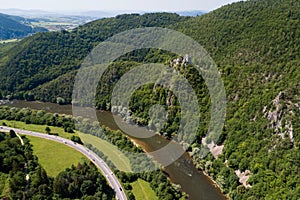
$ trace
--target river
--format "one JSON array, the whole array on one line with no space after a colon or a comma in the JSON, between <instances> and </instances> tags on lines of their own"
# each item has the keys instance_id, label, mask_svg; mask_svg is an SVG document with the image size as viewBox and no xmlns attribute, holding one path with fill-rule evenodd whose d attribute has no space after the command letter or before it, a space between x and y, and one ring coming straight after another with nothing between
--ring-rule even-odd
<instances>
[{"instance_id":1,"label":"river","mask_svg":"<svg viewBox=\"0 0 300 200\"><path fill-rule=\"evenodd\" d=\"M181 185L182 191L186 192L189 196L189 200L225 200L227 199L209 178L200 171L197 170L193 164L191 159L188 153L185 153L175 162L164 169L164 170L169 176L172 182ZM43 110L53 113L72 115L72 105L60 105L51 103L35 102L37 101L31 102L15 100L14 101L6 105L8 105L20 108L29 107L27 108ZM130 138L132 139L147 152L152 152L160 148L169 142L169 141L157 135L147 139L135 138ZM115 124L111 113L107 112L98 111L97 116L101 124L102 124L114 130L118 130L118 126ZM159 162L159 158L155 158L158 162ZM177 148L180 148L179 144Z\"/></svg>"}]
</instances>

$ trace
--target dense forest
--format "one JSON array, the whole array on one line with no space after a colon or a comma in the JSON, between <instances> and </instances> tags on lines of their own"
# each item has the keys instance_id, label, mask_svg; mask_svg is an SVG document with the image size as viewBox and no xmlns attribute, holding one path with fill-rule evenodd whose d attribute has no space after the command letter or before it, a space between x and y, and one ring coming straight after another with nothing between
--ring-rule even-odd
<instances>
[{"instance_id":1,"label":"dense forest","mask_svg":"<svg viewBox=\"0 0 300 200\"><path fill-rule=\"evenodd\" d=\"M219 9L199 18L194 18L185 23L180 24L179 29L197 40L209 51L219 67L226 88L227 98L227 118L220 142L224 144L223 154L216 160L212 157L207 157L205 161L199 159L194 155L198 167L204 170L214 178L225 192L233 199L299 199L300 165L300 153L299 149L300 141L299 89L300 43L300 32L299 28L300 22L299 1L280 1L262 0L236 3ZM234 179L236 170L252 172L247 187L236 185Z\"/></svg>"},{"instance_id":2,"label":"dense forest","mask_svg":"<svg viewBox=\"0 0 300 200\"><path fill-rule=\"evenodd\" d=\"M132 28L154 26L167 27L181 32L193 38L206 49L217 64L225 86L227 97L227 107L226 120L222 134L217 143L224 146L223 153L216 159L210 153L205 159L199 158L202 138L207 132L210 113L210 99L203 79L196 74L192 64L170 65L186 77L193 85L198 97L203 123L200 124L195 140L189 149L196 166L211 176L218 184L224 193L233 199L300 199L300 104L299 91L300 81L300 2L296 0L250 0L232 4L198 17L183 17L173 14L162 13L139 15L122 15L89 23L71 32L41 33L25 39L16 45L3 48L0 59L1 94L2 98L14 98L30 100L40 100L61 103L70 103L74 77L83 59L95 45L116 33ZM180 120L180 107L175 96L170 91L151 83L139 89L132 96L130 107L134 121L142 125L152 126L148 113L151 105L160 104L167 108L168 120L160 133L170 139L178 128ZM167 64L173 59L183 56L155 49L145 49L124 55L111 65L99 83L95 105L98 109L110 110L111 90L123 74L141 63L157 62ZM245 185L238 182L237 171L249 172L250 177ZM171 104L169 99L173 99Z\"/></svg>"},{"instance_id":3,"label":"dense forest","mask_svg":"<svg viewBox=\"0 0 300 200\"><path fill-rule=\"evenodd\" d=\"M0 13L0 40L14 39L19 38L23 38L38 32L47 32L47 29L40 27L34 27L30 26L30 25L26 19L21 17L8 15Z\"/></svg>"},{"instance_id":4,"label":"dense forest","mask_svg":"<svg viewBox=\"0 0 300 200\"><path fill-rule=\"evenodd\" d=\"M26 137L22 137L24 144L23 146L20 140L14 131L10 131L10 134L0 133L0 189L1 199L81 199L114 199L114 191L109 186L104 176L99 173L97 168L91 163L86 161L80 163L76 166L72 166L59 174L55 178L49 177L45 171L38 162L38 158L33 153L32 146ZM29 179L26 178L28 175Z\"/></svg>"}]
</instances>

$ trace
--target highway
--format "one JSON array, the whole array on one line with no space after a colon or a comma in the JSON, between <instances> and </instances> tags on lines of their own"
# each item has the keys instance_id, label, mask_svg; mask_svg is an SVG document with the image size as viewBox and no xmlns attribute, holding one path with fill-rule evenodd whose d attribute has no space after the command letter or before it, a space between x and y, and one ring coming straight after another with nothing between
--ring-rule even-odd
<instances>
[{"instance_id":1,"label":"highway","mask_svg":"<svg viewBox=\"0 0 300 200\"><path fill-rule=\"evenodd\" d=\"M0 126L0 131L3 132L9 132L10 130L14 130L15 132L19 134L32 136L50 140L58 142L68 146L78 151L88 158L91 161L97 166L105 177L110 185L114 190L116 194L116 199L119 200L127 200L124 190L121 185L117 178L113 172L105 162L96 154L82 145L75 143L72 141L58 136L50 135L43 133L35 132L19 129L9 127L5 126Z\"/></svg>"}]
</instances>

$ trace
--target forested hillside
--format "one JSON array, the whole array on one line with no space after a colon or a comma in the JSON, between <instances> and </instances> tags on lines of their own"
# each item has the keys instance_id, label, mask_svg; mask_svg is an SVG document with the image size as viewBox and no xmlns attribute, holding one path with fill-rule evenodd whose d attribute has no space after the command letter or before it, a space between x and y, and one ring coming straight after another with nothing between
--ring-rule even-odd
<instances>
[{"instance_id":1,"label":"forested hillside","mask_svg":"<svg viewBox=\"0 0 300 200\"><path fill-rule=\"evenodd\" d=\"M216 161L212 156L204 161L197 158L197 146L193 151L197 166L204 170L216 180L224 192L229 194L232 199L299 199L300 189L299 185L300 181L300 131L299 127L300 121L299 93L300 77L300 22L300 2L295 0L259 0L242 2L223 7L204 16L191 19L174 27L195 39L207 49L218 65L225 85L227 96L227 118L223 132L219 142L224 144L223 153ZM238 170L242 172L248 170L249 180L239 187L235 178Z\"/></svg>"},{"instance_id":2,"label":"forested hillside","mask_svg":"<svg viewBox=\"0 0 300 200\"><path fill-rule=\"evenodd\" d=\"M131 28L153 26L167 27L183 32L204 46L218 65L227 92L227 112L225 125L218 144L224 146L223 152L216 160L212 155L200 160L198 155L202 137L206 134L210 111L210 100L203 79L196 75L192 65L171 65L181 72L195 87L201 107L203 122L199 128L196 139L189 149L197 167L205 171L216 181L223 191L233 199L300 199L300 189L300 100L299 96L300 80L300 6L299 0L250 0L225 6L202 16L186 18L173 14L123 15L90 23L70 32L44 33L25 39L17 46L5 49L5 53L1 54L0 87L3 96L11 95L15 98L31 100L57 101L59 97L63 97L65 103L70 102L74 77L83 59L96 44L112 35ZM157 103L168 107L168 122L160 133L169 138L176 132L180 118L180 108L173 94L156 85L147 85L134 93L130 106L133 111L133 118L138 123L151 126L148 115L149 107ZM141 50L124 56L112 65L101 80L98 90L96 105L99 109L109 110L110 93L113 86L124 73L138 64L148 62L170 63L177 56L166 52L155 50ZM239 171L248 173L249 179L242 184L237 176Z\"/></svg>"},{"instance_id":3,"label":"forested hillside","mask_svg":"<svg viewBox=\"0 0 300 200\"><path fill-rule=\"evenodd\" d=\"M0 40L3 40L17 38L22 38L35 33L40 32L44 32L48 31L44 28L38 27L32 27L28 24L26 24L26 19L21 17L8 15L0 13Z\"/></svg>"},{"instance_id":4,"label":"forested hillside","mask_svg":"<svg viewBox=\"0 0 300 200\"><path fill-rule=\"evenodd\" d=\"M100 42L115 34L132 28L156 26L163 27L187 19L187 17L181 17L177 14L159 13L154 14L145 14L141 16L137 14L127 15L121 15L114 18L103 19L89 23L70 32L65 31L37 34L32 37L26 38L17 46L5 52L6 55L0 59L0 77L4 78L0 86L0 88L5 95L13 93L16 98L24 98L26 92L30 98L32 92L28 92L39 86L34 92L36 99L51 101L55 100L58 95L62 96L58 90L43 92L44 89L41 85L50 81L54 84L60 83L62 79L55 79L61 76L79 68L82 61L92 49ZM70 89L67 95L62 95L70 103ZM52 84L47 84L45 88L52 87ZM67 89L70 86L66 85Z\"/></svg>"}]
</instances>

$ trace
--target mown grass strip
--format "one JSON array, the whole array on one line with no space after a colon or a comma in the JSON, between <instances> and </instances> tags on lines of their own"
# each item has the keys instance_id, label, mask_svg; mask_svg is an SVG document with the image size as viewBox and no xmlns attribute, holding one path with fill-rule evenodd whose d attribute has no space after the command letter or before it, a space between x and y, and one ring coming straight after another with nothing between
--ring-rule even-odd
<instances>
[{"instance_id":1,"label":"mown grass strip","mask_svg":"<svg viewBox=\"0 0 300 200\"><path fill-rule=\"evenodd\" d=\"M59 135L59 136L64 138L69 139L73 136L71 135L77 135L77 133L69 133L65 132L63 128L59 127L49 126L45 125L27 124L24 122L18 121L0 120L0 124L1 126L4 122L6 125L6 126L27 130L35 132L46 133L45 129L48 127L51 129L51 133L55 134L55 133Z\"/></svg>"},{"instance_id":2,"label":"mown grass strip","mask_svg":"<svg viewBox=\"0 0 300 200\"><path fill-rule=\"evenodd\" d=\"M82 141L86 144L88 143L92 145L100 151L105 155L106 155L109 160L121 171L129 172L131 171L131 167L129 159L115 146L108 142L95 136L89 134L79 133L78 134Z\"/></svg>"},{"instance_id":3,"label":"mown grass strip","mask_svg":"<svg viewBox=\"0 0 300 200\"><path fill-rule=\"evenodd\" d=\"M149 183L141 179L138 179L138 180L134 182L131 184L133 189L132 190L133 193L136 199L137 200L158 200L158 199L155 193L152 188L151 188Z\"/></svg>"}]
</instances>

